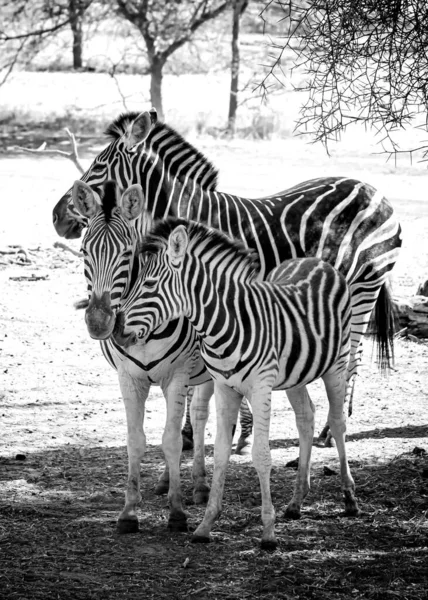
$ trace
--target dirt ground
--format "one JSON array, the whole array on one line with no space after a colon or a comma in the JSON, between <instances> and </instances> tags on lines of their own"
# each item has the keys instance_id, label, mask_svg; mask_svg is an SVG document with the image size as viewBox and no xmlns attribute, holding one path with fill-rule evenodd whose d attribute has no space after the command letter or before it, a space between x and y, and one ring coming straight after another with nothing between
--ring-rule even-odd
<instances>
[{"instance_id":1,"label":"dirt ground","mask_svg":"<svg viewBox=\"0 0 428 600\"><path fill-rule=\"evenodd\" d=\"M0 228L3 237L0 270L0 366L3 384L0 394L0 598L6 600L163 598L168 599L280 599L384 598L428 599L428 343L397 339L395 369L386 380L378 375L370 340L366 340L363 369L358 382L354 413L348 423L348 451L362 514L358 519L344 518L336 450L313 446L312 487L299 522L277 520L278 550L271 554L258 550L261 532L259 483L249 455L232 457L227 476L224 509L209 545L191 545L189 534L168 532L166 499L154 495L154 486L164 464L160 444L165 408L159 389L154 387L149 399L146 420L148 451L141 468L143 499L139 512L140 532L120 537L115 530L115 522L123 503L127 467L124 412L115 373L103 359L97 343L88 338L81 313L73 311L72 303L85 295L81 259L53 244L58 241L50 224L50 209L75 178L73 166L61 161L43 160L2 159L0 179L3 199L14 198L12 205L7 204ZM396 200L407 242L394 278L400 295L413 293L419 279L428 273L428 214L418 192L411 199ZM297 457L297 435L292 412L283 394L274 393L271 443L273 463L272 494L278 513L290 497L296 470L285 465ZM200 521L204 509L193 505L190 473L192 454L187 452L182 461L183 485L191 529ZM325 422L327 401L319 384L310 387L317 410L317 432ZM211 413L207 433L207 466L211 474L216 419ZM397 186L411 186L412 181L393 174ZM256 159L245 168L256 171Z\"/></svg>"}]
</instances>

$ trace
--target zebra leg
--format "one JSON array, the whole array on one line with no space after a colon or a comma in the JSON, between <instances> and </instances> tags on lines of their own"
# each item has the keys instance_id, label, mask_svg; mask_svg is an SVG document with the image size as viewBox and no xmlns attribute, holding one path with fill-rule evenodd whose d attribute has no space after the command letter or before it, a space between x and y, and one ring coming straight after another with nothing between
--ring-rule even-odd
<instances>
[{"instance_id":1,"label":"zebra leg","mask_svg":"<svg viewBox=\"0 0 428 600\"><path fill-rule=\"evenodd\" d=\"M191 419L191 406L194 393L195 389L192 385L188 387L187 396L185 422L181 432L182 436L183 451L192 450L194 446L193 435L193 431Z\"/></svg>"},{"instance_id":2,"label":"zebra leg","mask_svg":"<svg viewBox=\"0 0 428 600\"><path fill-rule=\"evenodd\" d=\"M277 543L275 535L275 511L272 503L270 487L271 459L271 454L269 444L269 436L271 409L271 388L266 380L260 387L253 389L252 398L252 404L254 419L254 439L252 453L253 464L258 473L261 492L262 509L261 518L262 516L263 529L261 541L261 548L265 550L272 551L277 547Z\"/></svg>"},{"instance_id":3,"label":"zebra leg","mask_svg":"<svg viewBox=\"0 0 428 600\"><path fill-rule=\"evenodd\" d=\"M347 382L345 400L345 405L348 404L348 416L352 416L352 406L355 384L357 373L358 372L354 372L350 377L349 381ZM323 442L323 447L335 447L335 441L332 435L328 420L320 433L318 437L319 443ZM362 351L362 347L357 351L359 355L353 359L357 363L354 369L357 369L361 361Z\"/></svg>"},{"instance_id":4,"label":"zebra leg","mask_svg":"<svg viewBox=\"0 0 428 600\"><path fill-rule=\"evenodd\" d=\"M349 516L356 516L360 513L355 496L355 484L350 471L347 458L345 441L346 437L346 419L344 409L344 402L346 391L346 369L337 370L334 367L322 377L326 388L329 402L329 407L328 420L332 434L335 440L339 456L341 477L341 486L344 494L345 506L345 514Z\"/></svg>"},{"instance_id":5,"label":"zebra leg","mask_svg":"<svg viewBox=\"0 0 428 600\"><path fill-rule=\"evenodd\" d=\"M245 447L250 445L249 439L252 433L253 425L253 418L251 410L249 406L248 400L244 397L241 403L239 413L239 417L241 428L241 433L236 446L235 453L240 455Z\"/></svg>"},{"instance_id":6,"label":"zebra leg","mask_svg":"<svg viewBox=\"0 0 428 600\"><path fill-rule=\"evenodd\" d=\"M345 402L348 402L348 416L352 415L352 408L355 382L362 359L362 339L367 330L371 317L375 317L373 322L375 329L374 333L378 346L378 358L381 371L385 369L385 365L389 363L393 356L394 310L387 277L384 272L380 280L375 281L367 277L368 266L364 265L358 277L350 284L352 312L351 331L351 350L348 371L346 397ZM332 446L328 422L320 433L319 439L324 441L324 446ZM373 270L376 265L372 265Z\"/></svg>"},{"instance_id":7,"label":"zebra leg","mask_svg":"<svg viewBox=\"0 0 428 600\"><path fill-rule=\"evenodd\" d=\"M168 380L168 384L162 383L162 389L167 400L167 414L165 427L162 439L162 447L169 470L169 482L168 497L170 512L168 523L168 528L177 531L187 531L187 517L183 509L180 476L180 461L182 446L181 428L188 385L188 372L174 372L172 378Z\"/></svg>"},{"instance_id":8,"label":"zebra leg","mask_svg":"<svg viewBox=\"0 0 428 600\"><path fill-rule=\"evenodd\" d=\"M146 440L144 430L144 416L145 404L150 388L149 380L133 379L125 370L118 370L121 391L125 407L127 423L128 474L127 485L125 495L125 505L117 521L117 532L124 534L137 532L139 528L138 519L136 513L136 505L141 501L140 486L140 464L146 450Z\"/></svg>"},{"instance_id":9,"label":"zebra leg","mask_svg":"<svg viewBox=\"0 0 428 600\"><path fill-rule=\"evenodd\" d=\"M194 394L191 405L191 417L194 435L194 452L192 473L193 485L193 499L195 504L204 504L208 502L210 488L206 480L205 459L205 450L204 437L206 424L209 413L209 401L214 392L214 384L212 380L208 382L200 385L194 388Z\"/></svg>"},{"instance_id":10,"label":"zebra leg","mask_svg":"<svg viewBox=\"0 0 428 600\"><path fill-rule=\"evenodd\" d=\"M210 540L210 533L214 523L221 511L226 471L231 451L233 433L236 423L240 404L243 396L228 386L214 382L214 387L216 406L217 431L215 440L214 453L214 468L210 494L205 514L202 521L193 534L191 541L194 543L208 543Z\"/></svg>"},{"instance_id":11,"label":"zebra leg","mask_svg":"<svg viewBox=\"0 0 428 600\"><path fill-rule=\"evenodd\" d=\"M290 519L299 519L301 515L301 506L303 501L310 489L310 469L312 445L314 435L315 407L309 396L306 386L290 389L286 393L294 411L299 437L299 463L293 496L283 514L284 517Z\"/></svg>"}]
</instances>

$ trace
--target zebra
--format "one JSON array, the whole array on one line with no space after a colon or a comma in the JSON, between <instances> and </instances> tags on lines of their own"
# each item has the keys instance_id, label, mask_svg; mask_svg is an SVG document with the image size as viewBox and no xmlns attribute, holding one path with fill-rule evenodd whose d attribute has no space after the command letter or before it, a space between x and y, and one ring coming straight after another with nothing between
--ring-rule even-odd
<instances>
[{"instance_id":1,"label":"zebra","mask_svg":"<svg viewBox=\"0 0 428 600\"><path fill-rule=\"evenodd\" d=\"M397 259L401 245L401 229L390 203L372 185L347 177L322 177L304 182L277 194L255 199L244 198L218 191L213 183L217 175L215 169L207 169L200 152L167 125L158 121L153 110L140 113L130 112L119 116L106 130L111 142L94 160L81 179L96 190L107 179L115 179L123 189L135 183L141 184L147 202L146 211L153 220L175 215L204 223L240 240L259 254L262 275L267 274L287 258L316 257L333 264L345 277L350 287L352 308L350 376L348 381L347 398L351 414L355 379L361 361L362 339L374 308L380 367L386 369L393 355L393 331L392 306L388 284L389 274ZM60 198L53 211L54 225L58 234L67 238L78 238L88 221L75 209L70 189Z\"/></svg>"},{"instance_id":2,"label":"zebra","mask_svg":"<svg viewBox=\"0 0 428 600\"><path fill-rule=\"evenodd\" d=\"M209 542L211 527L221 511L226 468L230 456L233 428L243 394L251 401L254 423L253 463L258 473L261 488L263 533L260 547L271 550L276 547L274 526L275 514L270 495L271 457L269 447L269 431L272 389L285 390L295 412L300 442L299 466L293 496L285 511L286 517L299 518L302 501L310 488L310 462L315 408L306 391L305 385L322 376L329 401L329 423L339 454L346 515L355 516L359 511L354 491L355 486L348 464L345 445L346 423L344 415L346 388L349 375L351 303L349 289L345 279L333 266L316 258L291 259L276 268L263 280L255 254L218 231L201 224L178 218L169 218L158 223L146 239L141 249L145 261L138 279L123 304L113 332L116 341L127 348L143 346L151 332L168 320L182 316L187 317L201 339L201 355L215 383L217 419L212 486L204 518L193 535L192 542Z\"/></svg>"},{"instance_id":3,"label":"zebra","mask_svg":"<svg viewBox=\"0 0 428 600\"><path fill-rule=\"evenodd\" d=\"M194 483L193 497L196 504L207 502L209 487L206 482L204 458L204 433L207 415L204 411L212 394L212 381L200 357L199 342L195 332L185 318L164 325L150 335L146 346L125 351L111 337L118 303L131 287L140 270L139 244L141 237L135 227L135 220L140 215L144 202L141 186L137 184L129 187L120 198L117 184L113 181L106 182L98 195L85 183L79 180L73 185L73 202L77 209L89 219L88 228L82 242L82 250L89 297L85 318L91 338L100 340L103 353L108 361L117 371L127 419L128 475L124 506L117 521L117 530L121 533L137 532L139 528L136 506L140 501L140 464L145 452L144 416L145 402L152 384L160 385L167 402L167 417L162 443L167 465L156 487L156 494L168 492L170 511L168 523L170 529L187 531L187 518L183 508L180 482L181 426L186 395L189 383L195 386L195 399L192 404L193 422L195 429L195 450L192 474Z\"/></svg>"}]
</instances>

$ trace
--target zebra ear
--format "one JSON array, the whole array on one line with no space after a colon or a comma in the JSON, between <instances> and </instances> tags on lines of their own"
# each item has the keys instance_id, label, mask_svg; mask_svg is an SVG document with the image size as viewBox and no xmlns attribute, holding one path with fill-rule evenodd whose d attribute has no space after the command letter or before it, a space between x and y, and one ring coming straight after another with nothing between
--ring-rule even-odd
<instances>
[{"instance_id":1,"label":"zebra ear","mask_svg":"<svg viewBox=\"0 0 428 600\"><path fill-rule=\"evenodd\" d=\"M80 180L76 180L72 189L72 200L75 207L81 215L89 219L91 218L99 211L101 203L99 195L87 184Z\"/></svg>"},{"instance_id":2,"label":"zebra ear","mask_svg":"<svg viewBox=\"0 0 428 600\"><path fill-rule=\"evenodd\" d=\"M149 134L153 125L156 121L155 119L153 122L151 112L146 111L137 116L137 117L132 123L126 136L126 146L129 151L139 143L145 140ZM156 120L157 118L157 112L156 114Z\"/></svg>"},{"instance_id":3,"label":"zebra ear","mask_svg":"<svg viewBox=\"0 0 428 600\"><path fill-rule=\"evenodd\" d=\"M122 215L129 220L134 220L140 215L143 210L145 203L144 199L144 195L140 184L134 184L127 188L122 195L121 202Z\"/></svg>"},{"instance_id":4,"label":"zebra ear","mask_svg":"<svg viewBox=\"0 0 428 600\"><path fill-rule=\"evenodd\" d=\"M168 241L168 255L170 259L173 266L178 267L182 262L188 243L188 236L187 231L184 225L180 225L174 229L170 235Z\"/></svg>"}]
</instances>

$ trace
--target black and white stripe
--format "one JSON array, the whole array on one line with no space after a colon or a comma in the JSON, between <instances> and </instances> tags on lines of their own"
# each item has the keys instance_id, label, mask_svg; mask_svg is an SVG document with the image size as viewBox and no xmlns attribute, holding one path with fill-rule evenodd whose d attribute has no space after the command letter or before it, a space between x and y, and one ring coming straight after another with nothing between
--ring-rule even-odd
<instances>
[{"instance_id":1,"label":"black and white stripe","mask_svg":"<svg viewBox=\"0 0 428 600\"><path fill-rule=\"evenodd\" d=\"M401 245L401 230L390 203L370 184L346 177L324 177L304 182L278 194L256 199L244 198L216 191L217 172L198 151L172 129L163 123L153 123L154 115L130 113L119 117L107 130L112 141L97 157L82 179L96 189L107 179L115 179L122 188L140 182L147 202L147 211L153 220L173 215L202 222L240 240L248 247L258 252L262 273L266 274L288 258L317 257L334 265L345 277L350 285L352 308L350 374L356 375L361 358L361 341L375 305L379 306L376 323L380 365L387 365L392 355L392 322L389 317L392 306L387 286L389 273L396 262ZM54 221L58 232L67 237L78 236L86 223L74 208L70 193L66 193L54 209ZM152 124L137 144L134 133L144 116ZM351 401L353 385L351 377L347 396Z\"/></svg>"}]
</instances>

